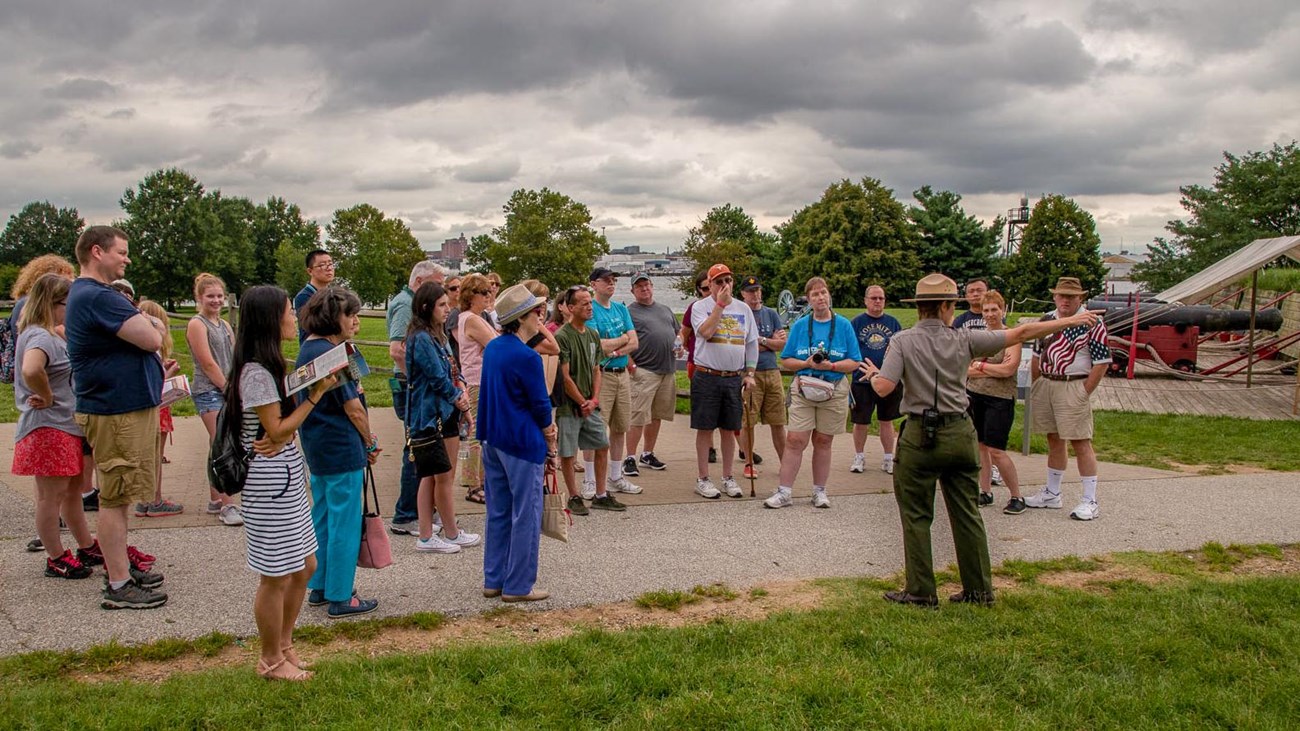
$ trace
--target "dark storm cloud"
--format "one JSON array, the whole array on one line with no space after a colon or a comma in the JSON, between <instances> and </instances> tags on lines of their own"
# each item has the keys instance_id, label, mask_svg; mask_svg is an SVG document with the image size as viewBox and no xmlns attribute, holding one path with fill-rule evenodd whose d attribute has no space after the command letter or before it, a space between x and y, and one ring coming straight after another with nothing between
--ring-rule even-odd
<instances>
[{"instance_id":1,"label":"dark storm cloud","mask_svg":"<svg viewBox=\"0 0 1300 731\"><path fill-rule=\"evenodd\" d=\"M6 142L0 145L0 157L13 160L24 159L40 151L41 146L27 140L16 140Z\"/></svg>"},{"instance_id":2,"label":"dark storm cloud","mask_svg":"<svg viewBox=\"0 0 1300 731\"><path fill-rule=\"evenodd\" d=\"M515 156L510 156L499 159L488 159L456 167L452 176L458 181L470 183L494 183L507 182L513 179L520 171L521 164L519 158Z\"/></svg>"}]
</instances>

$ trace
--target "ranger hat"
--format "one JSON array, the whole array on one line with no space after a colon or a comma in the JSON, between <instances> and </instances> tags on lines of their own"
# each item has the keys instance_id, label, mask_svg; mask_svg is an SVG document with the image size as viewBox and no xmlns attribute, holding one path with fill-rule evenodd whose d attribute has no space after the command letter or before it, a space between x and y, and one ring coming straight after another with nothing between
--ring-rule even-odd
<instances>
[{"instance_id":1,"label":"ranger hat","mask_svg":"<svg viewBox=\"0 0 1300 731\"><path fill-rule=\"evenodd\" d=\"M1087 293L1082 287L1080 280L1075 277L1060 277L1055 288L1049 290L1052 294L1085 296Z\"/></svg>"},{"instance_id":2,"label":"ranger hat","mask_svg":"<svg viewBox=\"0 0 1300 731\"><path fill-rule=\"evenodd\" d=\"M933 273L923 278L916 283L915 298L900 300L904 302L954 301L959 299L956 281L939 273Z\"/></svg>"}]
</instances>

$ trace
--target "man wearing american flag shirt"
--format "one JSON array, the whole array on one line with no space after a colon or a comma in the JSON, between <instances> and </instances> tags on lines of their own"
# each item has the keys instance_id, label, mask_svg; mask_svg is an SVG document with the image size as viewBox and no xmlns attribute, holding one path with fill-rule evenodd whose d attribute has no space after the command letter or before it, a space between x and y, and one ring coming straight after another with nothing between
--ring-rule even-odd
<instances>
[{"instance_id":1,"label":"man wearing american flag shirt","mask_svg":"<svg viewBox=\"0 0 1300 731\"><path fill-rule=\"evenodd\" d=\"M1031 388L1032 426L1034 432L1046 434L1049 448L1048 457L1047 484L1039 493L1026 497L1028 508L1062 508L1061 484L1068 461L1067 441L1074 451L1083 489L1082 501L1070 514L1071 518L1083 521L1093 520L1099 516L1097 497L1097 461L1092 443L1093 421L1089 398L1102 379L1111 361L1106 328L1100 319L1091 327L1070 327L1055 335L1036 342L1030 370L1034 381ZM1086 294L1077 277L1061 277L1051 292L1057 310L1042 319L1069 318L1080 310Z\"/></svg>"}]
</instances>

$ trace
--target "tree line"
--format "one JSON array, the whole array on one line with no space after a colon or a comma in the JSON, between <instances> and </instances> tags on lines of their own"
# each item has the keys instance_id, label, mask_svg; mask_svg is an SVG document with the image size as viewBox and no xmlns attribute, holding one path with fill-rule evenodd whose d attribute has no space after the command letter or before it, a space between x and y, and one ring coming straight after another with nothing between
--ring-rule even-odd
<instances>
[{"instance_id":1,"label":"tree line","mask_svg":"<svg viewBox=\"0 0 1300 731\"><path fill-rule=\"evenodd\" d=\"M823 276L839 304L857 304L866 283L882 283L892 300L907 297L919 277L938 270L961 282L983 276L1011 299L1050 299L1046 290L1061 276L1077 276L1090 291L1100 291L1104 274L1094 217L1065 195L1046 195L1035 204L1015 254L999 256L1005 221L999 217L987 224L964 212L959 193L920 187L907 205L876 178L831 183L818 200L798 210L771 232L760 231L751 215L730 202L713 207L686 235L681 251L699 270L721 260L737 272L759 275L771 293L785 288L798 292L810 276ZM366 203L335 211L324 231L295 205L275 196L261 203L207 189L192 175L172 167L152 173L120 197L123 218L114 222L131 236L131 276L138 292L169 303L189 298L193 273L204 270L220 275L235 294L256 283L274 282L294 292L307 280L302 258L313 248L329 249L339 265L338 277L369 303L382 303L406 282L409 269L426 255L405 223ZM1149 261L1135 268L1134 277L1154 290L1164 289L1257 238L1300 233L1300 148L1295 143L1237 157L1226 153L1211 185L1180 188L1189 219L1168 222L1171 238L1154 240ZM504 224L471 240L464 263L468 269L497 271L507 282L535 277L556 290L582 281L609 246L586 205L556 190L517 189L503 206ZM72 259L73 244L85 225L76 209L32 201L11 217L0 238L0 289L7 292L20 265L38 255L53 252Z\"/></svg>"}]
</instances>

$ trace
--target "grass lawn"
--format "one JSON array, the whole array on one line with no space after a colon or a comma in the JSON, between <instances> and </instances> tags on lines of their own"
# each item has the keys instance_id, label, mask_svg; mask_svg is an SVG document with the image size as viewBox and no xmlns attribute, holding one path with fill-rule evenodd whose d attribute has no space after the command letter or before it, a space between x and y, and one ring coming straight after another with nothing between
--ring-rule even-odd
<instances>
[{"instance_id":1,"label":"grass lawn","mask_svg":"<svg viewBox=\"0 0 1300 731\"><path fill-rule=\"evenodd\" d=\"M759 620L716 619L676 629L659 626L619 632L580 628L562 639L534 642L500 639L371 657L363 651L332 653L317 663L317 678L304 685L270 684L255 677L250 665L178 673L159 683L123 680L109 672L103 682L85 683L64 671L42 672L56 652L0 660L2 726L33 729L92 727L155 728L365 727L370 728L881 728L1293 728L1300 711L1300 580L1294 573L1270 576L1218 574L1249 556L1281 557L1276 545L1258 551L1210 544L1195 554L1125 554L1104 559L1015 562L998 572L1024 582L1000 593L997 607L984 609L945 605L939 612L889 605L878 594L892 580L821 580L825 598L816 609L781 611ZM1144 582L1103 574L1088 582L1089 572L1126 565L1164 576ZM1082 577L1077 586L1055 586L1043 577L1064 570ZM731 591L699 601L755 601L764 594L755 589L742 597Z\"/></svg>"}]
</instances>

